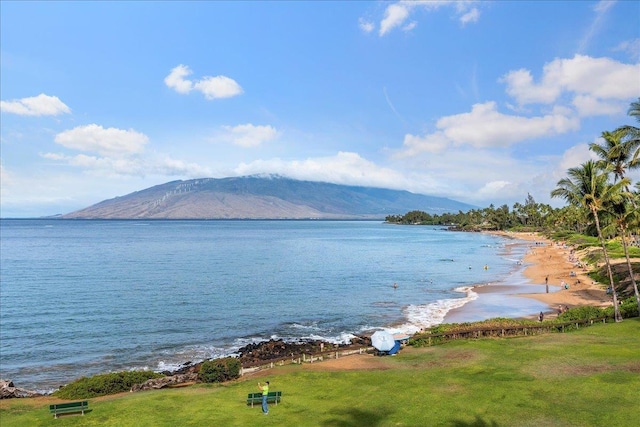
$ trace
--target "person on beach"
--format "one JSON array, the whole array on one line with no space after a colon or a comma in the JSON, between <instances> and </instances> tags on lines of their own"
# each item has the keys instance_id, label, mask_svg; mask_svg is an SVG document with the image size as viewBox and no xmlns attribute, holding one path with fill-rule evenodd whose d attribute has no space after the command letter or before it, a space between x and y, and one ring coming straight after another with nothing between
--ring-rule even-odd
<instances>
[{"instance_id":1,"label":"person on beach","mask_svg":"<svg viewBox=\"0 0 640 427\"><path fill-rule=\"evenodd\" d=\"M544 318L544 314L542 311L539 313L538 320L541 322L543 322Z\"/></svg>"},{"instance_id":2,"label":"person on beach","mask_svg":"<svg viewBox=\"0 0 640 427\"><path fill-rule=\"evenodd\" d=\"M269 390L269 381L266 381L263 386L259 381L258 383L258 387L262 392L262 410L265 415L269 414L268 413L268 406L267 401Z\"/></svg>"}]
</instances>

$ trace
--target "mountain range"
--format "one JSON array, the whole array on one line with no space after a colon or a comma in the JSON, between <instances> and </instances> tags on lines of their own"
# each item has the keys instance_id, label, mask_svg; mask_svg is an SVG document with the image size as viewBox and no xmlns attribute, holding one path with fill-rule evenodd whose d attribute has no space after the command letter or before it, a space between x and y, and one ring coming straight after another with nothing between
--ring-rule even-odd
<instances>
[{"instance_id":1,"label":"mountain range","mask_svg":"<svg viewBox=\"0 0 640 427\"><path fill-rule=\"evenodd\" d=\"M433 214L464 211L476 208L471 205L445 198L417 194L406 191L296 180L279 176L247 176L216 179L208 178L170 182L104 201L60 217L68 219L383 219L388 215L402 215L410 211L418 210Z\"/></svg>"}]
</instances>

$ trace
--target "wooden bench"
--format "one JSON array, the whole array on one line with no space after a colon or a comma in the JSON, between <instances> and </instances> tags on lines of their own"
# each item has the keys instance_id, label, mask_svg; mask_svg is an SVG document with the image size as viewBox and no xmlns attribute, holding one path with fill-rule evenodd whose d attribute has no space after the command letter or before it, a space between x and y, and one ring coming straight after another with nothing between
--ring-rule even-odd
<instances>
[{"instance_id":1,"label":"wooden bench","mask_svg":"<svg viewBox=\"0 0 640 427\"><path fill-rule=\"evenodd\" d=\"M49 406L50 412L54 414L54 418L58 418L58 414L82 413L84 416L84 412L88 410L88 401L77 401L79 402L74 402L53 404Z\"/></svg>"},{"instance_id":2,"label":"wooden bench","mask_svg":"<svg viewBox=\"0 0 640 427\"><path fill-rule=\"evenodd\" d=\"M249 393L247 399L247 404L250 404L252 408L255 403L262 404L262 392L256 393ZM277 405L281 401L282 391L275 391L273 392L269 392L267 396L267 403L274 403Z\"/></svg>"}]
</instances>

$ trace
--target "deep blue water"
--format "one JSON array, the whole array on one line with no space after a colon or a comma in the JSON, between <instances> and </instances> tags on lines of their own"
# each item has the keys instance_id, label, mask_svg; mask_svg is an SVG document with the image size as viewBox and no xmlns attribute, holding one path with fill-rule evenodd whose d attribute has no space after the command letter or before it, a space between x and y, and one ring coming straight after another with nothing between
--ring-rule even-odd
<instances>
[{"instance_id":1,"label":"deep blue water","mask_svg":"<svg viewBox=\"0 0 640 427\"><path fill-rule=\"evenodd\" d=\"M474 297L465 291L473 284L500 281L512 273L523 252L507 252L504 238L484 234L449 232L437 227L391 225L376 221L89 221L43 220L0 220L0 377L13 380L19 387L50 390L81 376L133 368L172 369L185 362L231 354L245 344L277 337L290 340L309 338L345 341L354 335L383 327L410 332L439 323L448 310Z\"/></svg>"}]
</instances>

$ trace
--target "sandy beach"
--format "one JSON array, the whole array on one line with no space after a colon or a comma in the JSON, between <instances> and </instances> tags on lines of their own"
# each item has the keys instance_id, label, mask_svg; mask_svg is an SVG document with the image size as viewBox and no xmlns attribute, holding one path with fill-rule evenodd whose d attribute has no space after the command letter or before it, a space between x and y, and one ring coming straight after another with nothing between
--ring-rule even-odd
<instances>
[{"instance_id":1,"label":"sandy beach","mask_svg":"<svg viewBox=\"0 0 640 427\"><path fill-rule=\"evenodd\" d=\"M586 274L587 270L580 266L578 257L571 248L560 242L554 242L536 233L498 232L494 233L514 239L514 245L527 245L528 249L523 259L524 269L522 273L524 280L513 283L498 283L475 287L473 291L480 295L477 299L447 314L445 323L455 323L478 320L482 317L505 317L506 308L511 304L518 304L522 306L530 306L530 315L524 317L536 317L539 311L543 311L546 317L553 317L557 315L559 306L572 307L586 305L605 307L612 304L611 298L607 295L603 286L592 281Z\"/></svg>"},{"instance_id":2,"label":"sandy beach","mask_svg":"<svg viewBox=\"0 0 640 427\"><path fill-rule=\"evenodd\" d=\"M531 313L527 318L537 318L538 312L543 311L546 318L557 317L559 305L571 307L586 305L605 307L612 304L612 300L606 293L603 285L595 283L586 275L586 271L576 265L579 260L575 259L570 248L533 233L498 232L498 234L515 239L513 245L527 245L528 249L522 261L525 267L522 273L522 280L516 280L516 283L506 282L486 284L475 287L473 291L479 294L478 298L448 313L444 318L444 323L459 323L495 317L508 317L509 305L519 305L519 309ZM325 361L321 363L303 365L303 369L339 371L348 370L388 369L384 359L374 357L370 354L361 354ZM420 350L409 347L404 347L402 353ZM568 290L560 285L564 282L568 284ZM267 370L257 375L270 375ZM547 283L550 287L547 294Z\"/></svg>"}]
</instances>

